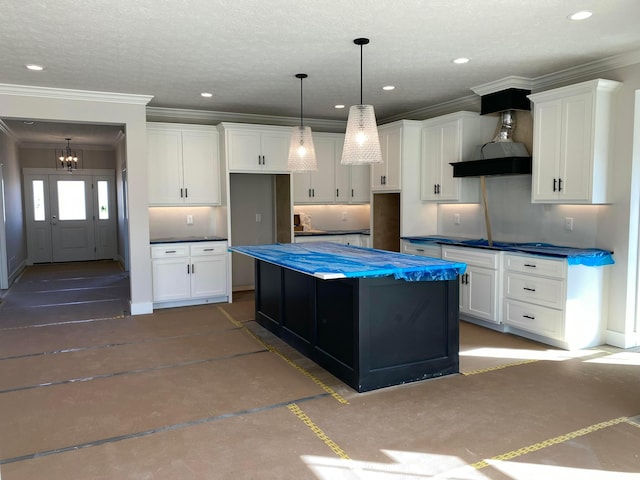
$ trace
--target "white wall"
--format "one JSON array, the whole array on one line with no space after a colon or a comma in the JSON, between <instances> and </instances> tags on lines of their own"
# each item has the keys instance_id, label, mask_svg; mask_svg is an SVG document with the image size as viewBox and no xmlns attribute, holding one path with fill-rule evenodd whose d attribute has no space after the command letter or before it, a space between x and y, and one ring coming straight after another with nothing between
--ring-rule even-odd
<instances>
[{"instance_id":1,"label":"white wall","mask_svg":"<svg viewBox=\"0 0 640 480\"><path fill-rule=\"evenodd\" d=\"M7 283L0 282L1 288L8 288L26 265L26 234L23 216L23 209L21 185L21 177L18 159L18 149L15 141L0 128L0 164L2 164L4 199L4 225L0 225L4 230L4 236L6 255Z\"/></svg>"},{"instance_id":2,"label":"white wall","mask_svg":"<svg viewBox=\"0 0 640 480\"><path fill-rule=\"evenodd\" d=\"M202 206L178 206L174 207L149 207L150 238L153 239L177 237L186 237L219 236L225 238L226 221L218 223L220 217L217 211L220 207ZM187 224L187 216L191 216L192 224Z\"/></svg>"}]
</instances>

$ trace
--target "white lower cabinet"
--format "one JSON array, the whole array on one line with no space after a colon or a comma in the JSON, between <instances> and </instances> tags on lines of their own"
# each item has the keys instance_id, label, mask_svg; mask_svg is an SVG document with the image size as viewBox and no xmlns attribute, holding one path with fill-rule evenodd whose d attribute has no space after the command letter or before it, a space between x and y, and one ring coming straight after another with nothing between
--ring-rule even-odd
<instances>
[{"instance_id":1,"label":"white lower cabinet","mask_svg":"<svg viewBox=\"0 0 640 480\"><path fill-rule=\"evenodd\" d=\"M151 247L153 278L153 293L154 307L158 308L228 301L228 262L227 241L208 242L178 243L157 244Z\"/></svg>"},{"instance_id":2,"label":"white lower cabinet","mask_svg":"<svg viewBox=\"0 0 640 480\"><path fill-rule=\"evenodd\" d=\"M413 243L407 240L401 239L401 252L403 253L421 256L436 258L440 259L442 256L441 245L436 243Z\"/></svg>"},{"instance_id":3,"label":"white lower cabinet","mask_svg":"<svg viewBox=\"0 0 640 480\"><path fill-rule=\"evenodd\" d=\"M502 260L502 252L444 245L442 249L442 259L467 264L467 268L464 274L460 275L460 299L459 310L462 318L468 319L468 316L493 323L501 323L500 284L500 272Z\"/></svg>"},{"instance_id":4,"label":"white lower cabinet","mask_svg":"<svg viewBox=\"0 0 640 480\"><path fill-rule=\"evenodd\" d=\"M581 265L569 265L566 259L560 259L522 254L509 253L504 255L504 324L518 330L513 332L542 342L568 349L585 348L601 344L603 340L604 301L603 297L606 269L602 267L589 267Z\"/></svg>"}]
</instances>

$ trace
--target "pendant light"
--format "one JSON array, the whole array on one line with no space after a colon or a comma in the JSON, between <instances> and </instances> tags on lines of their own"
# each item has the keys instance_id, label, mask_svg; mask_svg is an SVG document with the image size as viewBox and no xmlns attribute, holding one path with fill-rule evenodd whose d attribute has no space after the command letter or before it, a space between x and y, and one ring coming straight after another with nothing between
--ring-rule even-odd
<instances>
[{"instance_id":1,"label":"pendant light","mask_svg":"<svg viewBox=\"0 0 640 480\"><path fill-rule=\"evenodd\" d=\"M341 164L350 165L358 165L382 163L382 158L374 109L372 105L364 105L362 99L363 80L362 71L362 57L363 45L369 44L369 39L365 38L356 38L353 43L360 46L360 104L352 106L350 108L346 130Z\"/></svg>"},{"instance_id":2,"label":"pendant light","mask_svg":"<svg viewBox=\"0 0 640 480\"><path fill-rule=\"evenodd\" d=\"M317 170L317 164L314 145L312 137L311 128L303 126L303 100L302 85L303 79L308 77L308 74L300 73L294 76L300 79L300 125L293 127L292 132L288 160L288 169L291 171L313 171Z\"/></svg>"}]
</instances>

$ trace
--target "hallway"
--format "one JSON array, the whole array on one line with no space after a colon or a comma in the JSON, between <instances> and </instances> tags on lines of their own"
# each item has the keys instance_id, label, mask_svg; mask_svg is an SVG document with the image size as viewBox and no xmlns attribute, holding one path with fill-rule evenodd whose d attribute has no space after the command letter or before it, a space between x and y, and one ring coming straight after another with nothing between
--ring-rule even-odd
<instances>
[{"instance_id":1,"label":"hallway","mask_svg":"<svg viewBox=\"0 0 640 480\"><path fill-rule=\"evenodd\" d=\"M465 323L461 323L461 374L358 394L253 322L253 295L245 293L234 295L234 303L168 309L133 317L126 315L126 276L123 271L97 277L74 266L62 277L48 269L28 270L5 296L0 308L0 473L1 480L118 479L463 479L569 479L628 480L640 478L640 352L604 347L567 352Z\"/></svg>"}]
</instances>

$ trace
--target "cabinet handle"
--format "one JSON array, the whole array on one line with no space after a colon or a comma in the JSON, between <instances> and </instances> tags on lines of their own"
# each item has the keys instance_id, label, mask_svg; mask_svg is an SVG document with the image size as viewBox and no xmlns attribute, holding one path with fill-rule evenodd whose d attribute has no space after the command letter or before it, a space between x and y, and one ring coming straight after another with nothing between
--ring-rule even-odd
<instances>
[{"instance_id":1,"label":"cabinet handle","mask_svg":"<svg viewBox=\"0 0 640 480\"><path fill-rule=\"evenodd\" d=\"M554 178L553 181L553 192L556 192L556 187L557 179Z\"/></svg>"},{"instance_id":2,"label":"cabinet handle","mask_svg":"<svg viewBox=\"0 0 640 480\"><path fill-rule=\"evenodd\" d=\"M309 197L313 196L311 194L311 190L309 187L308 192L308 197Z\"/></svg>"},{"instance_id":3,"label":"cabinet handle","mask_svg":"<svg viewBox=\"0 0 640 480\"><path fill-rule=\"evenodd\" d=\"M558 191L561 192L562 190L562 180L560 177L558 180Z\"/></svg>"},{"instance_id":4,"label":"cabinet handle","mask_svg":"<svg viewBox=\"0 0 640 480\"><path fill-rule=\"evenodd\" d=\"M213 251L216 249L212 248L205 248L204 251L206 252Z\"/></svg>"},{"instance_id":5,"label":"cabinet handle","mask_svg":"<svg viewBox=\"0 0 640 480\"><path fill-rule=\"evenodd\" d=\"M535 316L529 315L523 315L523 318L532 319L530 320L535 320Z\"/></svg>"},{"instance_id":6,"label":"cabinet handle","mask_svg":"<svg viewBox=\"0 0 640 480\"><path fill-rule=\"evenodd\" d=\"M537 290L535 288L523 287L524 290L534 292Z\"/></svg>"},{"instance_id":7,"label":"cabinet handle","mask_svg":"<svg viewBox=\"0 0 640 480\"><path fill-rule=\"evenodd\" d=\"M195 272L195 268L194 264L191 264L191 273L194 274Z\"/></svg>"},{"instance_id":8,"label":"cabinet handle","mask_svg":"<svg viewBox=\"0 0 640 480\"><path fill-rule=\"evenodd\" d=\"M261 155L258 155L258 162L260 166L262 163L262 159Z\"/></svg>"},{"instance_id":9,"label":"cabinet handle","mask_svg":"<svg viewBox=\"0 0 640 480\"><path fill-rule=\"evenodd\" d=\"M312 197L315 197L315 189L311 189L312 195Z\"/></svg>"},{"instance_id":10,"label":"cabinet handle","mask_svg":"<svg viewBox=\"0 0 640 480\"><path fill-rule=\"evenodd\" d=\"M351 189L351 197L354 197L354 189Z\"/></svg>"},{"instance_id":11,"label":"cabinet handle","mask_svg":"<svg viewBox=\"0 0 640 480\"><path fill-rule=\"evenodd\" d=\"M173 253L177 253L176 252L175 250L168 250L164 252L167 254Z\"/></svg>"},{"instance_id":12,"label":"cabinet handle","mask_svg":"<svg viewBox=\"0 0 640 480\"><path fill-rule=\"evenodd\" d=\"M339 197L339 189L336 189L336 197Z\"/></svg>"},{"instance_id":13,"label":"cabinet handle","mask_svg":"<svg viewBox=\"0 0 640 480\"><path fill-rule=\"evenodd\" d=\"M418 248L415 250L419 252L424 252L424 249Z\"/></svg>"},{"instance_id":14,"label":"cabinet handle","mask_svg":"<svg viewBox=\"0 0 640 480\"><path fill-rule=\"evenodd\" d=\"M188 188L185 188L185 198L188 198Z\"/></svg>"},{"instance_id":15,"label":"cabinet handle","mask_svg":"<svg viewBox=\"0 0 640 480\"><path fill-rule=\"evenodd\" d=\"M183 188L180 188L180 198L183 198Z\"/></svg>"},{"instance_id":16,"label":"cabinet handle","mask_svg":"<svg viewBox=\"0 0 640 480\"><path fill-rule=\"evenodd\" d=\"M266 165L265 157L266 156L262 155L262 165Z\"/></svg>"},{"instance_id":17,"label":"cabinet handle","mask_svg":"<svg viewBox=\"0 0 640 480\"><path fill-rule=\"evenodd\" d=\"M524 267L534 268L538 267L534 264L524 264Z\"/></svg>"},{"instance_id":18,"label":"cabinet handle","mask_svg":"<svg viewBox=\"0 0 640 480\"><path fill-rule=\"evenodd\" d=\"M188 263L187 268L187 272L188 274L192 273L190 271L190 266Z\"/></svg>"},{"instance_id":19,"label":"cabinet handle","mask_svg":"<svg viewBox=\"0 0 640 480\"><path fill-rule=\"evenodd\" d=\"M437 184L437 193L440 194L441 192L441 188L440 184Z\"/></svg>"},{"instance_id":20,"label":"cabinet handle","mask_svg":"<svg viewBox=\"0 0 640 480\"><path fill-rule=\"evenodd\" d=\"M433 191L434 195L437 194L437 189L435 184L434 183L434 187Z\"/></svg>"}]
</instances>

